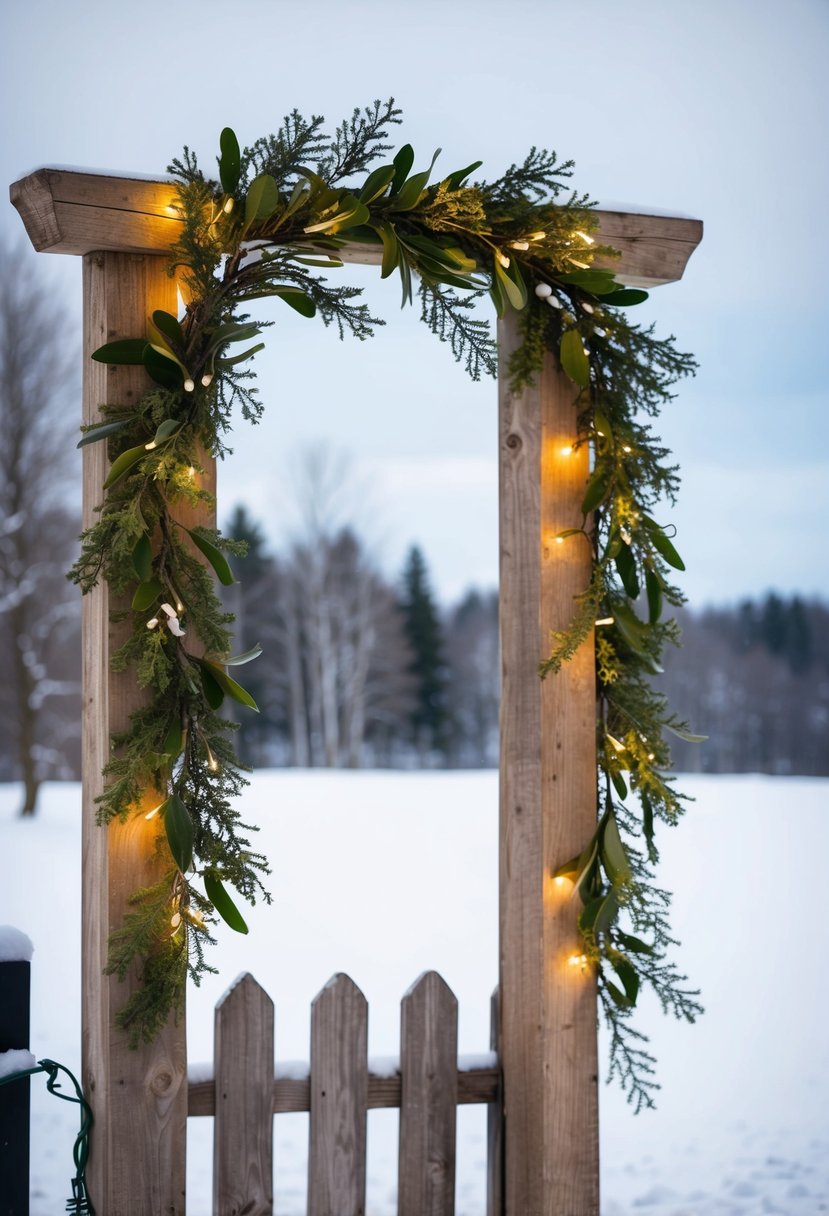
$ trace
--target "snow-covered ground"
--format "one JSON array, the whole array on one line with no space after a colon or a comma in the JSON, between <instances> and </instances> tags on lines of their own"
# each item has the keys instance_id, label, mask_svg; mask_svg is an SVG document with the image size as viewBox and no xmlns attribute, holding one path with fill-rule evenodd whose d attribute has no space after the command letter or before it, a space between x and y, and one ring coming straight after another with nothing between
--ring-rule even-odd
<instances>
[{"instance_id":1,"label":"snow-covered ground","mask_svg":"<svg viewBox=\"0 0 829 1216\"><path fill-rule=\"evenodd\" d=\"M687 777L680 786L698 799L678 829L661 833L663 884L675 892L675 922L683 965L702 989L707 1015L693 1028L669 1021L646 1002L639 1017L659 1057L660 1108L634 1117L615 1089L602 1090L602 1210L605 1216L751 1216L762 1213L814 1216L829 1209L829 1036L826 1031L829 955L825 870L829 849L829 781L754 777ZM489 1000L497 973L497 775L493 773L259 772L245 798L245 813L262 827L260 841L271 862L274 903L252 911L248 938L224 931L212 960L221 970L189 996L188 1037L191 1062L210 1060L213 1005L241 971L251 971L276 1001L278 1059L308 1059L309 1003L333 972L346 971L370 1000L370 1055L397 1054L400 997L418 973L438 969L460 999L460 1052L481 1052L488 1047ZM80 827L78 786L48 785L35 821L16 819L17 788L0 785L0 923L14 923L34 940L32 1050L79 1070ZM76 1109L47 1095L41 1077L33 1080L32 1216L56 1216L68 1193ZM484 1210L485 1109L467 1106L459 1111L458 1216L481 1216ZM276 1118L276 1204L282 1216L298 1216L303 1211L306 1114ZM383 1216L394 1211L397 1112L377 1111L369 1114L368 1215ZM189 1216L210 1216L211 1119L193 1119L189 1132L188 1207Z\"/></svg>"}]
</instances>

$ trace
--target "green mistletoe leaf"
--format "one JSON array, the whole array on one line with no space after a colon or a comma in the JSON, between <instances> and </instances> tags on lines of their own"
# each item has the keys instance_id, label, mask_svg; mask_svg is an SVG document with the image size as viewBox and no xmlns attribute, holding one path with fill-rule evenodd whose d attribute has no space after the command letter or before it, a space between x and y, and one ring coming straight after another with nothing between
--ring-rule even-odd
<instances>
[{"instance_id":1,"label":"green mistletoe leaf","mask_svg":"<svg viewBox=\"0 0 829 1216\"><path fill-rule=\"evenodd\" d=\"M219 171L222 188L227 194L233 194L239 182L241 167L241 155L238 140L232 128L226 127L221 131L220 142Z\"/></svg>"},{"instance_id":2,"label":"green mistletoe leaf","mask_svg":"<svg viewBox=\"0 0 829 1216\"><path fill-rule=\"evenodd\" d=\"M223 920L234 930L242 934L247 934L249 930L247 925L215 871L205 871L203 876L206 895Z\"/></svg>"},{"instance_id":3,"label":"green mistletoe leaf","mask_svg":"<svg viewBox=\"0 0 829 1216\"><path fill-rule=\"evenodd\" d=\"M104 484L104 488L108 489L114 485L134 467L141 459L147 455L146 447L143 443L121 453L112 464Z\"/></svg>"},{"instance_id":4,"label":"green mistletoe leaf","mask_svg":"<svg viewBox=\"0 0 829 1216\"><path fill-rule=\"evenodd\" d=\"M133 567L139 579L143 582L150 580L152 573L152 550L149 537L145 534L140 537L133 550L132 557Z\"/></svg>"},{"instance_id":5,"label":"green mistletoe leaf","mask_svg":"<svg viewBox=\"0 0 829 1216\"><path fill-rule=\"evenodd\" d=\"M112 365L141 365L144 361L144 353L147 343L145 339L122 339L105 344L92 353L91 358L99 362Z\"/></svg>"},{"instance_id":6,"label":"green mistletoe leaf","mask_svg":"<svg viewBox=\"0 0 829 1216\"><path fill-rule=\"evenodd\" d=\"M588 387L590 378L589 369L589 361L581 335L577 330L571 329L564 332L561 339L559 354L561 366L570 379L583 388Z\"/></svg>"},{"instance_id":7,"label":"green mistletoe leaf","mask_svg":"<svg viewBox=\"0 0 829 1216\"><path fill-rule=\"evenodd\" d=\"M133 419L125 418L118 421L100 424L86 431L75 447L80 448L78 449L108 437L119 432L126 426L132 423Z\"/></svg>"},{"instance_id":8,"label":"green mistletoe leaf","mask_svg":"<svg viewBox=\"0 0 829 1216\"><path fill-rule=\"evenodd\" d=\"M193 866L193 848L194 840L193 825L189 812L179 796L174 793L169 797L160 810L164 822L167 839L170 851L180 871L185 874Z\"/></svg>"},{"instance_id":9,"label":"green mistletoe leaf","mask_svg":"<svg viewBox=\"0 0 829 1216\"><path fill-rule=\"evenodd\" d=\"M192 541L206 558L214 570L221 584L225 586L234 585L236 581L225 556L217 546L197 531L185 528Z\"/></svg>"}]
</instances>

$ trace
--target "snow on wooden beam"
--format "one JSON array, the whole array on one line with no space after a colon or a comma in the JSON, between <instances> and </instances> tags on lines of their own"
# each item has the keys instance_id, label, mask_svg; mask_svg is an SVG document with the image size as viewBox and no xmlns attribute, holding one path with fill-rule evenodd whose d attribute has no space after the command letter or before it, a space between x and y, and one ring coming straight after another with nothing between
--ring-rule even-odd
<instances>
[{"instance_id":1,"label":"snow on wooden beam","mask_svg":"<svg viewBox=\"0 0 829 1216\"><path fill-rule=\"evenodd\" d=\"M36 251L80 255L103 250L137 253L167 253L177 238L181 223L176 212L176 189L174 183L44 167L10 186L10 199L19 212ZM623 283L649 288L679 280L691 255L702 238L702 221L680 217L598 209L599 240L619 250L621 258L610 263ZM353 264L380 265L382 247L356 244L339 251L343 260Z\"/></svg>"}]
</instances>

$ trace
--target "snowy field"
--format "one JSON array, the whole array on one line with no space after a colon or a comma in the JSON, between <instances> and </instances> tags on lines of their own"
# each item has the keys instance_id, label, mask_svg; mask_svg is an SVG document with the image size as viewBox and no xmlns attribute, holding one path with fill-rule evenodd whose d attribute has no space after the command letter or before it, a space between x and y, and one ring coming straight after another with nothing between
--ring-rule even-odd
<instances>
[{"instance_id":1,"label":"snowy field","mask_svg":"<svg viewBox=\"0 0 829 1216\"><path fill-rule=\"evenodd\" d=\"M824 874L829 850L829 780L750 777L687 777L680 788L698 798L680 828L661 835L663 884L675 892L675 923L684 967L702 989L707 1015L695 1026L678 1025L646 1003L638 1024L652 1036L662 1087L657 1110L634 1117L617 1091L602 1088L602 1216L749 1216L768 1213L809 1216L829 1211L829 1035L826 1031L829 957ZM212 1050L212 1008L224 989L242 971L251 971L276 1001L277 1059L308 1059L309 1002L334 972L346 971L370 1000L369 1055L397 1054L400 996L424 969L438 969L460 999L460 1052L482 1052L489 1046L489 1001L497 973L497 775L493 773L259 772L246 796L246 814L261 825L260 843L272 862L273 905L253 910L246 939L225 930L212 959L221 972L189 995L188 1038L191 1062L208 1061ZM47 785L34 822L16 819L17 787L0 786L0 923L14 923L34 940L32 1049L79 1070L80 827L77 785ZM48 1096L41 1076L33 1087L32 1216L56 1216L67 1198L76 1108ZM307 1115L290 1115L275 1121L276 1209L282 1216L298 1216L303 1210ZM482 1216L484 1207L485 1108L465 1107L459 1111L458 1216ZM394 1212L397 1114L390 1110L369 1113L368 1216ZM188 1215L210 1216L211 1119L191 1119L188 1147Z\"/></svg>"}]
</instances>

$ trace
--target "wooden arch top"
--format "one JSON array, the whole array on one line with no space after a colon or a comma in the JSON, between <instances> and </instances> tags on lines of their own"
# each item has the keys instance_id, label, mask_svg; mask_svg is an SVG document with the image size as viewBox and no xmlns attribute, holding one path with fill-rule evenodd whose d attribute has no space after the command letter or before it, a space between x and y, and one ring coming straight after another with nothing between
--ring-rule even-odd
<instances>
[{"instance_id":1,"label":"wooden arch top","mask_svg":"<svg viewBox=\"0 0 829 1216\"><path fill-rule=\"evenodd\" d=\"M174 183L44 167L10 186L11 203L17 208L36 251L80 255L102 250L139 253L165 254L176 241L181 222L176 211L176 189ZM600 241L620 251L621 258L610 263L622 283L649 288L680 280L689 258L702 239L702 221L681 217L597 209ZM372 265L381 263L382 248L356 243L337 252L344 262Z\"/></svg>"}]
</instances>

